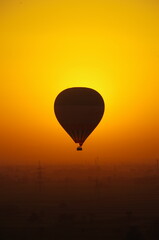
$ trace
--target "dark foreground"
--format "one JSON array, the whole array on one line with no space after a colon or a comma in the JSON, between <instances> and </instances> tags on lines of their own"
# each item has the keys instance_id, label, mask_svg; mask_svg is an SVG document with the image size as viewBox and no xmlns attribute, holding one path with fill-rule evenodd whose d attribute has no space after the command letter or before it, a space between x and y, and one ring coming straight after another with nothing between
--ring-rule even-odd
<instances>
[{"instance_id":1,"label":"dark foreground","mask_svg":"<svg viewBox=\"0 0 159 240\"><path fill-rule=\"evenodd\" d=\"M156 166L131 166L122 165L118 166L100 166L97 164L93 166L65 166L61 167L57 166L29 166L0 167L0 239L7 240L48 240L87 240L91 239L102 240L159 240L159 172Z\"/></svg>"}]
</instances>

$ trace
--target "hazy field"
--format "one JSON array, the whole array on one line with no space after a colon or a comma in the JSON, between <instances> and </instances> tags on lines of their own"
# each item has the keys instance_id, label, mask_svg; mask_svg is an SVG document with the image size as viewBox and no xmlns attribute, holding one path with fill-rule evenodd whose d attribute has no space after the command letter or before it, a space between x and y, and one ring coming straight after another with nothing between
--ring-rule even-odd
<instances>
[{"instance_id":1,"label":"hazy field","mask_svg":"<svg viewBox=\"0 0 159 240\"><path fill-rule=\"evenodd\" d=\"M6 240L19 239L27 240L28 239L44 239L63 240L67 239L82 240L97 239L101 240L140 239L144 239L148 240L159 239L159 170L155 164L149 165L100 165L97 163L91 165L57 166L45 166L41 165L33 166L10 166L0 167L0 239Z\"/></svg>"}]
</instances>

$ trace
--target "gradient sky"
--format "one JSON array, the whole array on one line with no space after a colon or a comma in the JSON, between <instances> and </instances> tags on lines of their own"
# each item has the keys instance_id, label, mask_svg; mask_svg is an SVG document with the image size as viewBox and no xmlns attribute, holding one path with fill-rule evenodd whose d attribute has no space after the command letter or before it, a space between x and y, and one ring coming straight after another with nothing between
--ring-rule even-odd
<instances>
[{"instance_id":1,"label":"gradient sky","mask_svg":"<svg viewBox=\"0 0 159 240\"><path fill-rule=\"evenodd\" d=\"M0 0L1 40L0 72L1 80L0 84L1 126L1 141L0 145L1 155L1 164L17 164L36 163L40 160L44 163L57 163L62 164L92 162L97 158L102 162L149 162L159 158L159 48L159 2L155 0L119 0L82 0L78 1L64 0ZM106 107L105 115L97 128L86 141L82 152L76 152L76 145L59 124L54 116L53 105L57 94L67 87L89 87L95 89L103 96Z\"/></svg>"}]
</instances>

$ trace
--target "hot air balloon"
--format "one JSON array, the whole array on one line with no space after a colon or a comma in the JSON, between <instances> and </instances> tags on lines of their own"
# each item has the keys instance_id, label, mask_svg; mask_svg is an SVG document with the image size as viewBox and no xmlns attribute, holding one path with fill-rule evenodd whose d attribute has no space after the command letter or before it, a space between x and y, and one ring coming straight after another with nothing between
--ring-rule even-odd
<instances>
[{"instance_id":1,"label":"hot air balloon","mask_svg":"<svg viewBox=\"0 0 159 240\"><path fill-rule=\"evenodd\" d=\"M92 89L83 87L75 87L69 88L64 90L56 97L54 105L54 110L56 117L60 124L70 136L74 142L79 144L76 150L82 150L82 146L87 138L96 127L102 118L104 111L104 101L101 95L96 91Z\"/></svg>"}]
</instances>

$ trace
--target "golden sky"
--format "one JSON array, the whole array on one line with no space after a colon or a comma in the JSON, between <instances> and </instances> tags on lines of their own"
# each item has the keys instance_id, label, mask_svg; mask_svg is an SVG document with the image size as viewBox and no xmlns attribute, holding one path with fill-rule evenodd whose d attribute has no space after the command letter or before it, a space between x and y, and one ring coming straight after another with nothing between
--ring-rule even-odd
<instances>
[{"instance_id":1,"label":"golden sky","mask_svg":"<svg viewBox=\"0 0 159 240\"><path fill-rule=\"evenodd\" d=\"M1 163L6 164L13 163L36 163L40 160L45 163L71 163L92 162L95 158L99 158L101 162L119 162L123 161L134 162L153 161L159 157L159 47L159 2L155 0L114 0L110 1L104 0L53 0L0 0L1 41L0 70L1 81L0 85L1 125L1 141L0 145L1 155ZM95 89L103 96L106 107L104 116L99 125L86 141L81 152L76 152L76 145L60 126L55 117L53 109L54 100L59 92L68 87L87 87Z\"/></svg>"}]
</instances>

